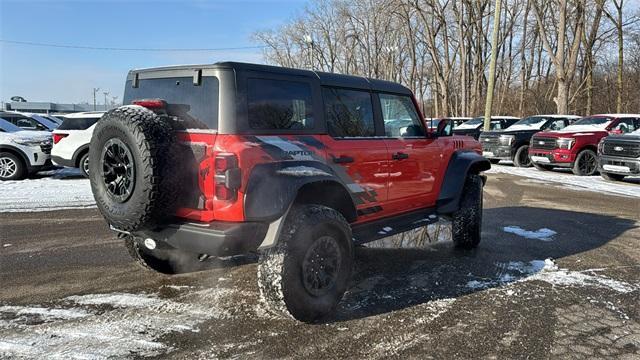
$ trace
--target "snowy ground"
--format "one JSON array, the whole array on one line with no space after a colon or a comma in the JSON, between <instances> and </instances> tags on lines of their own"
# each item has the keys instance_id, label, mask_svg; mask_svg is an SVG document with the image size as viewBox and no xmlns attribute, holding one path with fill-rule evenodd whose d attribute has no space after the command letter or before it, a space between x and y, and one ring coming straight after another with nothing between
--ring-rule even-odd
<instances>
[{"instance_id":1,"label":"snowy ground","mask_svg":"<svg viewBox=\"0 0 640 360\"><path fill-rule=\"evenodd\" d=\"M570 171L561 169L550 171L540 171L534 168L518 168L509 163L502 162L500 165L492 165L492 168L487 172L488 174L497 173L509 174L528 178L536 182L540 181L575 190L586 191L591 191L601 193L605 193L640 198L640 178L636 177L628 177L622 182L605 181L600 175L583 177L573 175Z\"/></svg>"},{"instance_id":2,"label":"snowy ground","mask_svg":"<svg viewBox=\"0 0 640 360\"><path fill-rule=\"evenodd\" d=\"M79 169L72 169L67 168L49 172L39 173L38 177L17 181L5 181L0 184L0 212L21 212L44 211L95 207L95 203L88 179L84 178L80 173Z\"/></svg>"}]
</instances>

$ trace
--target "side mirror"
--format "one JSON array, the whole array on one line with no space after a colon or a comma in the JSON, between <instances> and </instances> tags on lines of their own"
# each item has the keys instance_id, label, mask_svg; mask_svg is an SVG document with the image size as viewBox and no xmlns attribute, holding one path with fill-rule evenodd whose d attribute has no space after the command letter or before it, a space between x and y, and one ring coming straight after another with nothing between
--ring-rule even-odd
<instances>
[{"instance_id":1,"label":"side mirror","mask_svg":"<svg viewBox=\"0 0 640 360\"><path fill-rule=\"evenodd\" d=\"M442 119L442 120L438 122L437 130L436 132L437 136L451 136L453 135L453 131L454 125L452 121L448 119Z\"/></svg>"},{"instance_id":2,"label":"side mirror","mask_svg":"<svg viewBox=\"0 0 640 360\"><path fill-rule=\"evenodd\" d=\"M408 125L410 126L400 128L399 132L401 137L421 137L425 136L424 132L421 126L419 125Z\"/></svg>"}]
</instances>

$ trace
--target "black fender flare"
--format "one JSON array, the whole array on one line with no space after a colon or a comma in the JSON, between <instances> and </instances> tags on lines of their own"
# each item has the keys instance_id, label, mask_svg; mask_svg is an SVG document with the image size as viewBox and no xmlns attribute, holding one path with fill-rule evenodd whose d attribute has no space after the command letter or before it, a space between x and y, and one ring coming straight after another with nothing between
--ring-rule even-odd
<instances>
[{"instance_id":1,"label":"black fender flare","mask_svg":"<svg viewBox=\"0 0 640 360\"><path fill-rule=\"evenodd\" d=\"M81 146L77 149L75 150L72 158L75 165L79 167L79 161L80 161L79 157L86 149L88 152L89 146L90 144L88 143L86 144Z\"/></svg>"},{"instance_id":2,"label":"black fender flare","mask_svg":"<svg viewBox=\"0 0 640 360\"><path fill-rule=\"evenodd\" d=\"M458 210L467 175L471 173L477 173L491 169L491 164L487 159L473 151L457 151L451 157L444 176L438 199L436 204L438 213L442 215L448 215Z\"/></svg>"},{"instance_id":3,"label":"black fender flare","mask_svg":"<svg viewBox=\"0 0 640 360\"><path fill-rule=\"evenodd\" d=\"M32 166L30 161L27 155L20 149L19 148L8 145L0 145L0 152L6 150L9 152L17 154L21 159L24 163L25 166L28 170Z\"/></svg>"},{"instance_id":4,"label":"black fender flare","mask_svg":"<svg viewBox=\"0 0 640 360\"><path fill-rule=\"evenodd\" d=\"M257 165L252 169L245 192L244 201L245 220L252 221L272 222L285 215L303 187L310 189L310 185L319 187L314 189L330 189L329 193L321 194L326 198L317 198L330 203L332 201L337 202L340 211L348 221L355 221L357 216L354 199L346 186L328 165L319 161L308 160L310 161L284 161Z\"/></svg>"}]
</instances>

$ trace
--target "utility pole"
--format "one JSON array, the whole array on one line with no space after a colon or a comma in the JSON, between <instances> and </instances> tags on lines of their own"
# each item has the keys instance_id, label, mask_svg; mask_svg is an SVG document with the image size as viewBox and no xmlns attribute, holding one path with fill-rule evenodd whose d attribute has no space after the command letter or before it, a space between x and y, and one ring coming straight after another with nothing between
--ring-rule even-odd
<instances>
[{"instance_id":1,"label":"utility pole","mask_svg":"<svg viewBox=\"0 0 640 360\"><path fill-rule=\"evenodd\" d=\"M104 110L107 111L107 96L111 93L107 92L103 92L104 98Z\"/></svg>"},{"instance_id":2,"label":"utility pole","mask_svg":"<svg viewBox=\"0 0 640 360\"><path fill-rule=\"evenodd\" d=\"M314 52L314 43L313 38L309 35L305 35L304 40L309 46L310 48L309 57L309 61L311 70L314 70L313 58Z\"/></svg>"},{"instance_id":3,"label":"utility pole","mask_svg":"<svg viewBox=\"0 0 640 360\"><path fill-rule=\"evenodd\" d=\"M96 111L96 95L97 93L100 89L101 88L93 88L93 110Z\"/></svg>"},{"instance_id":4,"label":"utility pole","mask_svg":"<svg viewBox=\"0 0 640 360\"><path fill-rule=\"evenodd\" d=\"M495 0L494 18L491 43L491 53L489 75L487 90L487 94L485 106L484 121L484 131L490 131L490 123L492 108L493 97L495 82L495 74L498 46L498 31L500 27L501 0Z\"/></svg>"}]
</instances>

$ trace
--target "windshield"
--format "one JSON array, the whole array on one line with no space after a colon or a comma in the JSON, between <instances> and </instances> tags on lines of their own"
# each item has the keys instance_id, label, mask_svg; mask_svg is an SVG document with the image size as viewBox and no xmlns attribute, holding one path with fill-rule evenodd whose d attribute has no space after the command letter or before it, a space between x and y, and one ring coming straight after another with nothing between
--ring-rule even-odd
<instances>
[{"instance_id":1,"label":"windshield","mask_svg":"<svg viewBox=\"0 0 640 360\"><path fill-rule=\"evenodd\" d=\"M517 127L524 128L539 129L544 125L547 120L547 118L538 116L531 116L523 119L517 122L510 127L512 128Z\"/></svg>"},{"instance_id":2,"label":"windshield","mask_svg":"<svg viewBox=\"0 0 640 360\"><path fill-rule=\"evenodd\" d=\"M573 124L570 126L591 126L604 129L605 128L609 125L612 120L611 118L607 117L588 117L577 121Z\"/></svg>"},{"instance_id":3,"label":"windshield","mask_svg":"<svg viewBox=\"0 0 640 360\"><path fill-rule=\"evenodd\" d=\"M22 131L22 129L15 125L9 122L4 119L0 118L0 130L4 131L5 132L15 132Z\"/></svg>"},{"instance_id":4,"label":"windshield","mask_svg":"<svg viewBox=\"0 0 640 360\"><path fill-rule=\"evenodd\" d=\"M467 121L463 123L456 128L460 129L474 129L481 125L483 123L483 119L482 117L478 117L471 120Z\"/></svg>"}]
</instances>

